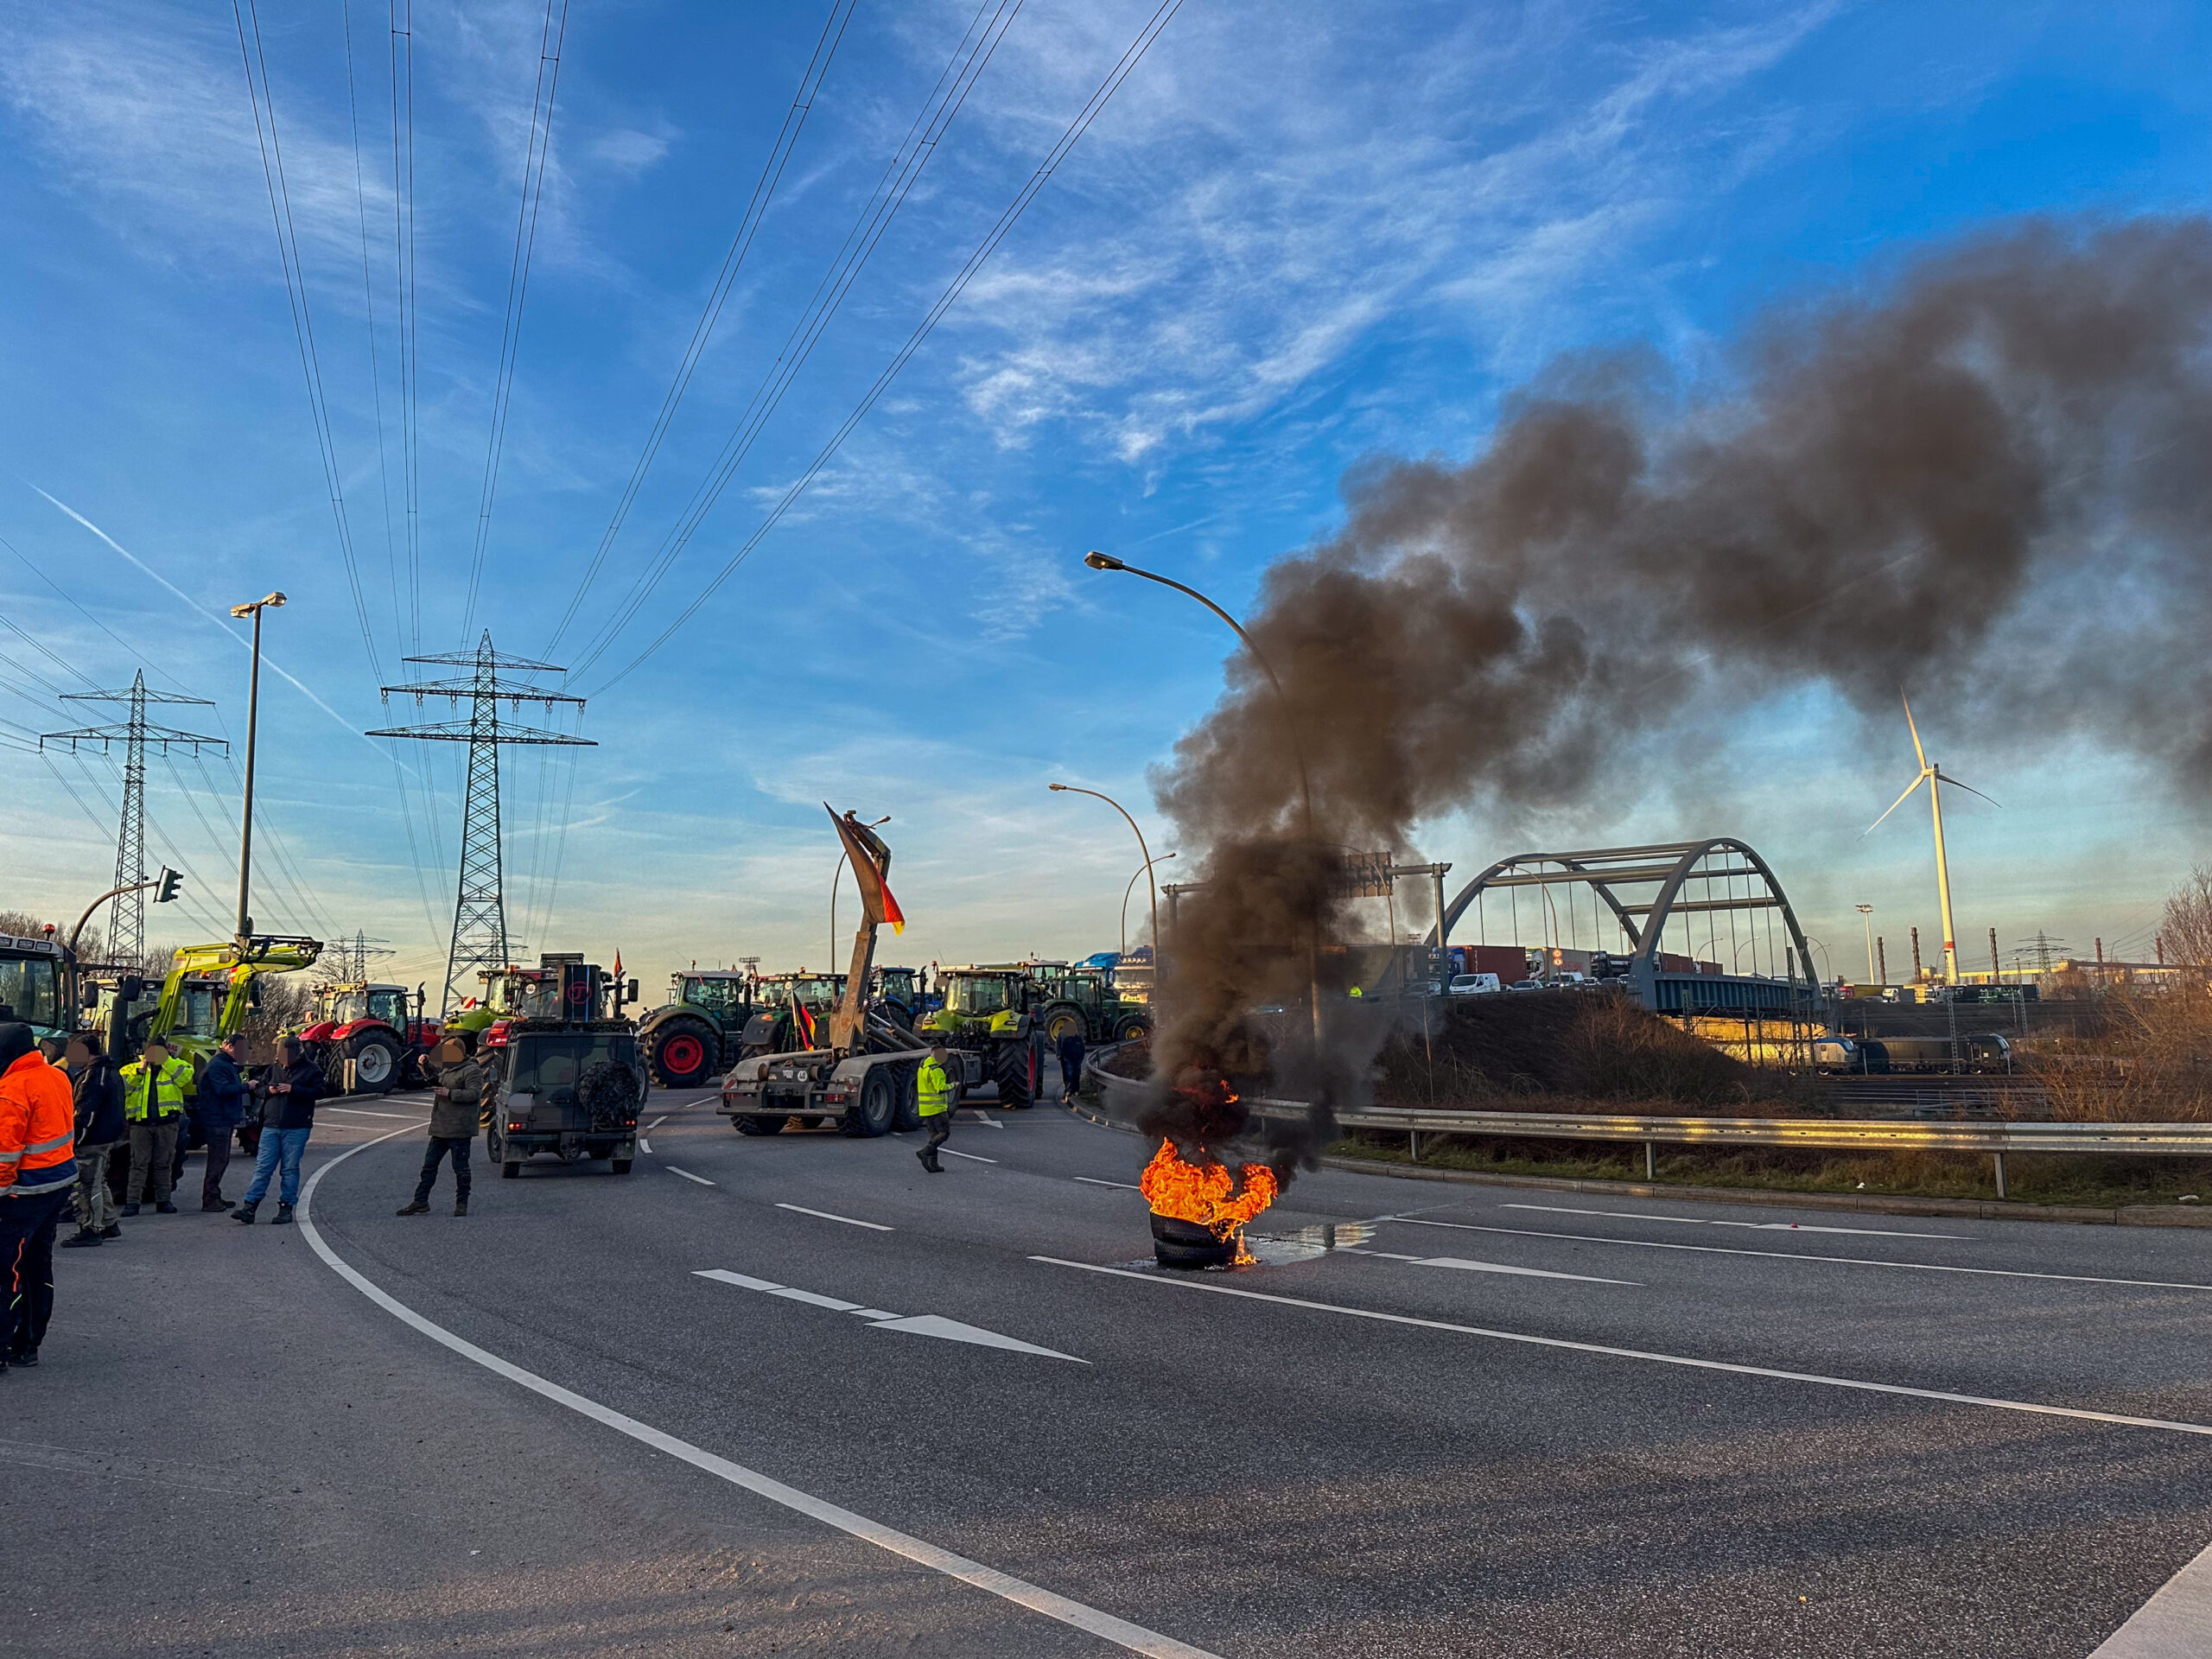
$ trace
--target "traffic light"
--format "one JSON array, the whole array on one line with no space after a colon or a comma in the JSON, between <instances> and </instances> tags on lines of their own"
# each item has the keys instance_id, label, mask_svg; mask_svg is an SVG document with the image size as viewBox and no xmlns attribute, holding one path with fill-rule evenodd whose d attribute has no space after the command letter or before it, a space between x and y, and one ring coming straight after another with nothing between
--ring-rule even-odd
<instances>
[{"instance_id":1,"label":"traffic light","mask_svg":"<svg viewBox=\"0 0 2212 1659\"><path fill-rule=\"evenodd\" d=\"M160 873L154 903L162 903L171 901L178 897L183 878L180 873L164 867Z\"/></svg>"}]
</instances>

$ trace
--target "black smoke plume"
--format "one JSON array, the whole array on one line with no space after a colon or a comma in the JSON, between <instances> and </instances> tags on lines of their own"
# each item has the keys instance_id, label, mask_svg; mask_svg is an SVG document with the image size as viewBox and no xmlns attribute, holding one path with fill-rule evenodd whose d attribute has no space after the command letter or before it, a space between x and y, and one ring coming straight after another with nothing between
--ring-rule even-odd
<instances>
[{"instance_id":1,"label":"black smoke plume","mask_svg":"<svg viewBox=\"0 0 2212 1659\"><path fill-rule=\"evenodd\" d=\"M1157 1074L1163 1083L1268 1066L1278 1091L1320 1103L1301 1134L1278 1130L1268 1156L1285 1174L1333 1133L1330 1108L1360 1099L1378 1033L1344 1022L1319 1049L1255 1030L1255 1007L1303 1004L1310 941L1343 938L1350 918L1332 876L1335 848L1402 849L1422 817L1470 807L1505 817L1579 805L1723 708L1744 709L1779 691L1823 685L1864 713L1891 717L1901 684L1945 704L1948 734L2040 729L2093 737L2156 764L2191 796L2212 795L2212 663L2204 641L2212 570L2212 220L2180 218L2111 222L2020 221L1922 253L1872 293L1780 308L1745 334L1721 391L1683 391L1638 356L1564 361L1515 395L1471 460L1370 461L1347 475L1343 530L1269 569L1249 626L1281 689L1244 652L1230 659L1224 697L1154 779L1159 803L1204 864L1166 944ZM1166 1090L1148 1126L1185 1144L1203 1141L1183 1095ZM1311 780L1314 827L1305 831L1300 764Z\"/></svg>"}]
</instances>

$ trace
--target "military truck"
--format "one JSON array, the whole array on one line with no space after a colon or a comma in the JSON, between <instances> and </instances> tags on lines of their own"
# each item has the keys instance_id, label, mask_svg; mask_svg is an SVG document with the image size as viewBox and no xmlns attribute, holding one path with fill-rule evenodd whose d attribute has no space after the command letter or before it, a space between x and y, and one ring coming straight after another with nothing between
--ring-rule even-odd
<instances>
[{"instance_id":1,"label":"military truck","mask_svg":"<svg viewBox=\"0 0 2212 1659\"><path fill-rule=\"evenodd\" d=\"M740 1056L747 1024L755 1012L755 977L744 970L693 970L672 976L671 1001L648 1011L640 1020L639 1034L652 1076L664 1088L696 1088Z\"/></svg>"},{"instance_id":2,"label":"military truck","mask_svg":"<svg viewBox=\"0 0 2212 1659\"><path fill-rule=\"evenodd\" d=\"M988 1081L996 1086L999 1103L1014 1110L1031 1107L1040 1086L1043 1053L1041 1013L1075 1006L1044 999L1027 964L969 965L942 969L938 976L944 1005L920 1022L919 1034L925 1039L942 1038L959 1059L962 1076L954 1079L971 1087Z\"/></svg>"},{"instance_id":3,"label":"military truck","mask_svg":"<svg viewBox=\"0 0 2212 1659\"><path fill-rule=\"evenodd\" d=\"M625 988L590 963L561 963L542 1011L505 1021L501 1045L481 1054L490 1073L484 1111L487 1157L507 1179L519 1177L524 1161L543 1151L566 1163L606 1159L613 1174L630 1173L635 1155L639 1114L649 1091L648 1074L634 1022L619 1016Z\"/></svg>"}]
</instances>

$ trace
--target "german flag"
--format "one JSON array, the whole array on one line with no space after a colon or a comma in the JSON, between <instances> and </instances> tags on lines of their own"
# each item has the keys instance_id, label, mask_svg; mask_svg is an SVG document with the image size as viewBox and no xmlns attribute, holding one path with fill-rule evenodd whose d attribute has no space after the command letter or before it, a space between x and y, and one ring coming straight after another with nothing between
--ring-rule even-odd
<instances>
[{"instance_id":1,"label":"german flag","mask_svg":"<svg viewBox=\"0 0 2212 1659\"><path fill-rule=\"evenodd\" d=\"M886 874L890 858L889 849L868 826L859 823L852 811L841 817L824 802L824 806L837 830L859 887L867 919L879 925L891 925L895 933L903 933L906 918L887 884Z\"/></svg>"},{"instance_id":2,"label":"german flag","mask_svg":"<svg viewBox=\"0 0 2212 1659\"><path fill-rule=\"evenodd\" d=\"M816 1021L812 1014L795 995L791 1006L792 1018L795 1033L804 1049L811 1050L816 1045Z\"/></svg>"}]
</instances>

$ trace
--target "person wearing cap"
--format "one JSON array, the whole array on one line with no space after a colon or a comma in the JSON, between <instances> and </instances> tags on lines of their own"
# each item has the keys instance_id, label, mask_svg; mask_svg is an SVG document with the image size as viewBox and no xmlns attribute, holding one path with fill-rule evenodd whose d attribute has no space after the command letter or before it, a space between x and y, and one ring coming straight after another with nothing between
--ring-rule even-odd
<instances>
[{"instance_id":1,"label":"person wearing cap","mask_svg":"<svg viewBox=\"0 0 2212 1659\"><path fill-rule=\"evenodd\" d=\"M404 1216L429 1213L429 1199L441 1160L450 1156L455 1187L454 1217L467 1217L471 1188L470 1149L480 1124L484 1079L483 1069L474 1058L475 1033L462 1031L445 1039L437 1051L440 1065L429 1128L429 1141L413 1198L395 1213Z\"/></svg>"},{"instance_id":2,"label":"person wearing cap","mask_svg":"<svg viewBox=\"0 0 2212 1659\"><path fill-rule=\"evenodd\" d=\"M183 1059L174 1057L167 1045L156 1039L145 1044L141 1058L122 1068L130 1151L130 1169L122 1214L126 1217L136 1217L149 1188L158 1214L175 1214L176 1207L171 1200L176 1151L185 1115L185 1095L191 1084L191 1066Z\"/></svg>"},{"instance_id":3,"label":"person wearing cap","mask_svg":"<svg viewBox=\"0 0 2212 1659\"><path fill-rule=\"evenodd\" d=\"M288 1035L282 1039L279 1065L257 1087L264 1097L264 1126L257 1150L255 1173L239 1207L231 1212L232 1220L249 1225L255 1221L257 1207L281 1165L282 1178L279 1209L271 1224L290 1224L298 1197L301 1162L313 1128L315 1105L327 1086L322 1072L305 1053L297 1037Z\"/></svg>"},{"instance_id":4,"label":"person wearing cap","mask_svg":"<svg viewBox=\"0 0 2212 1659\"><path fill-rule=\"evenodd\" d=\"M52 1312L54 1238L58 1220L75 1181L73 1101L68 1080L38 1049L27 1023L0 1023L0 1371L12 1365L34 1366Z\"/></svg>"},{"instance_id":5,"label":"person wearing cap","mask_svg":"<svg viewBox=\"0 0 2212 1659\"><path fill-rule=\"evenodd\" d=\"M920 1064L916 1075L918 1109L922 1123L928 1132L927 1143L915 1154L924 1167L932 1173L944 1173L938 1158L938 1148L948 1140L957 1088L944 1065L950 1052L942 1039L931 1041L927 1058Z\"/></svg>"}]
</instances>

